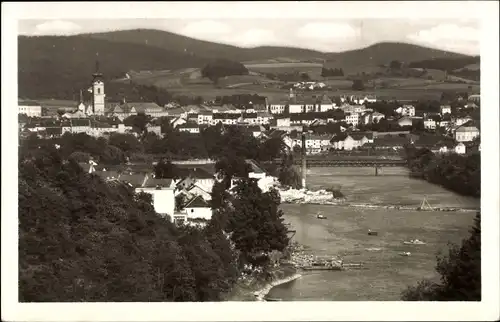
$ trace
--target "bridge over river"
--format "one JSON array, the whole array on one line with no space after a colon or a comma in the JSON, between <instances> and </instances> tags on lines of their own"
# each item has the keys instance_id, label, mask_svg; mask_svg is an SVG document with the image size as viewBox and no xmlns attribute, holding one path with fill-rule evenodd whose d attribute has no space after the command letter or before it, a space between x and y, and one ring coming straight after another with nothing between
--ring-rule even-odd
<instances>
[{"instance_id":1,"label":"bridge over river","mask_svg":"<svg viewBox=\"0 0 500 322\"><path fill-rule=\"evenodd\" d=\"M408 161L400 159L379 159L381 158L373 159L364 158L354 159L329 159L311 158L307 158L306 163L306 168L319 167L363 167L374 168L375 171L375 175L378 175L379 169L386 167L406 167ZM298 158L293 160L294 164L298 166L302 164L302 160ZM269 162L274 164L278 164L282 161L276 158L276 160Z\"/></svg>"}]
</instances>

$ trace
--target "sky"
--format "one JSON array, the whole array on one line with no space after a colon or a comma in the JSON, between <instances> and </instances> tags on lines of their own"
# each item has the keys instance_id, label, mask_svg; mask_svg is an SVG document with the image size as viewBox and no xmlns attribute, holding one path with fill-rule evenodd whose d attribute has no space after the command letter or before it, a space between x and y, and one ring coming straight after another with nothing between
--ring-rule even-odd
<instances>
[{"instance_id":1,"label":"sky","mask_svg":"<svg viewBox=\"0 0 500 322\"><path fill-rule=\"evenodd\" d=\"M261 19L257 18L241 19L210 18L200 19L182 19L171 18L167 19L79 19L19 20L19 35L71 35L75 34L141 28L146 28L163 30L194 38L243 47L252 47L266 45L274 45L307 48L327 52L335 52L366 47L377 42L390 41L405 42L472 55L479 55L479 25L478 20L450 19L326 19L289 18L285 19Z\"/></svg>"},{"instance_id":2,"label":"sky","mask_svg":"<svg viewBox=\"0 0 500 322\"><path fill-rule=\"evenodd\" d=\"M479 55L481 18L489 11L481 1L347 1L325 1L247 2L243 1L213 2L184 1L180 2L93 2L90 6L87 2L35 3L17 4L15 12L11 11L10 15L18 17L18 33L24 35L62 35L142 28L164 30L194 38L244 47L253 47L265 45L287 46L313 49L326 52L336 52L366 47L378 42L389 41L411 43L439 49L473 55Z\"/></svg>"}]
</instances>

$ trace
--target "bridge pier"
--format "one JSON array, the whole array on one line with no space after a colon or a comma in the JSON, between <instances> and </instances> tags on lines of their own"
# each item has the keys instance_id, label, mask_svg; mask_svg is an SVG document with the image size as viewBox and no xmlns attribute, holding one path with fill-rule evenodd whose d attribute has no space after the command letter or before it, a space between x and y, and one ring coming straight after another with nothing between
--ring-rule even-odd
<instances>
[{"instance_id":1,"label":"bridge pier","mask_svg":"<svg viewBox=\"0 0 500 322\"><path fill-rule=\"evenodd\" d=\"M378 176L378 173L379 169L376 165L375 167L375 176Z\"/></svg>"}]
</instances>

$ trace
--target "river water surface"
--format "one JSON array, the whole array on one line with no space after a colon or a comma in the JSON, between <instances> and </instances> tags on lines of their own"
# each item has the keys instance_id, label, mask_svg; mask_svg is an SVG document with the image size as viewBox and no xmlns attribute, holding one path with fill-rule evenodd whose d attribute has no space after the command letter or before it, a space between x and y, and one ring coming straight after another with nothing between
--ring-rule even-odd
<instances>
[{"instance_id":1,"label":"river water surface","mask_svg":"<svg viewBox=\"0 0 500 322\"><path fill-rule=\"evenodd\" d=\"M306 247L305 252L318 255L341 255L346 263L364 263L364 270L322 271L306 273L299 279L273 288L269 293L270 297L285 300L399 300L402 291L409 285L413 285L423 278L437 278L435 268L437 251L447 252L448 242L458 243L467 236L468 230L473 223L474 212L423 212L388 209L368 209L345 206L284 204L285 219L297 232L293 239ZM479 208L480 203L478 199L463 197L422 180L409 179L405 168L382 168L382 176L374 176L374 170L367 168L310 168L308 172L308 188L313 189L339 187L346 196L347 202L353 204L361 204L419 206L425 195L432 207L448 207ZM403 241L417 238L423 240L427 245L403 245ZM368 228L379 232L378 236L367 236ZM315 217L319 211L326 216L327 220L320 220ZM408 258L398 254L403 252L412 252Z\"/></svg>"}]
</instances>

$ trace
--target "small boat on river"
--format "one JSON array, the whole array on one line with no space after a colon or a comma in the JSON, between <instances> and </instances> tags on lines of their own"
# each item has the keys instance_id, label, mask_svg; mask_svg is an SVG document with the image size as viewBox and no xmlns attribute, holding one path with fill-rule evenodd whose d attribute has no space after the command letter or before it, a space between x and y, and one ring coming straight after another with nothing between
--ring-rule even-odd
<instances>
[{"instance_id":1,"label":"small boat on river","mask_svg":"<svg viewBox=\"0 0 500 322\"><path fill-rule=\"evenodd\" d=\"M373 231L369 229L368 231L368 235L373 236L377 236L378 234L378 232L374 231Z\"/></svg>"},{"instance_id":2,"label":"small boat on river","mask_svg":"<svg viewBox=\"0 0 500 322\"><path fill-rule=\"evenodd\" d=\"M326 219L326 216L325 216L320 213L319 213L315 216L319 219Z\"/></svg>"},{"instance_id":3,"label":"small boat on river","mask_svg":"<svg viewBox=\"0 0 500 322\"><path fill-rule=\"evenodd\" d=\"M411 256L411 253L409 252L403 252L399 254L402 256L406 256L407 257Z\"/></svg>"}]
</instances>

